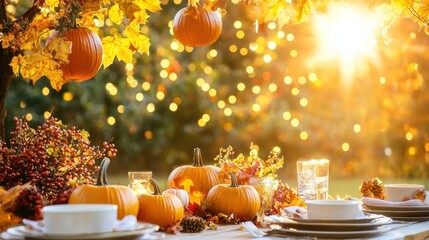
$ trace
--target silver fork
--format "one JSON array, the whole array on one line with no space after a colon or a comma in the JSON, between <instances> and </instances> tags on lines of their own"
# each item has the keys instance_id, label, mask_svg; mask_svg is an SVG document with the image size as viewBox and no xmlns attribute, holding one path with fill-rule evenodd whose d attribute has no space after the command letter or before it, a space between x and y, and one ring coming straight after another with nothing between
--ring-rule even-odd
<instances>
[{"instance_id":1,"label":"silver fork","mask_svg":"<svg viewBox=\"0 0 429 240\"><path fill-rule=\"evenodd\" d=\"M280 230L276 231L275 229L267 230L269 231L264 231L258 228L253 222L249 221L244 221L246 222L241 222L240 225L244 227L252 236L256 238L260 238L268 235L275 234L286 235L286 233L285 233ZM309 239L314 240L318 238L312 237L303 237L289 236L285 239Z\"/></svg>"},{"instance_id":2,"label":"silver fork","mask_svg":"<svg viewBox=\"0 0 429 240\"><path fill-rule=\"evenodd\" d=\"M268 232L265 232L256 227L251 221L245 221L240 223L252 236L257 238L262 237L263 237L269 234Z\"/></svg>"}]
</instances>

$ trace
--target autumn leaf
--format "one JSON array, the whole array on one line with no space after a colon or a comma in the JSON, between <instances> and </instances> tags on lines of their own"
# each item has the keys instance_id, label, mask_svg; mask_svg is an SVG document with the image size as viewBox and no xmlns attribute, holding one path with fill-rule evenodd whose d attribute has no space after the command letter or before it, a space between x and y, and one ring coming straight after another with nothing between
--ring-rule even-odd
<instances>
[{"instance_id":1,"label":"autumn leaf","mask_svg":"<svg viewBox=\"0 0 429 240\"><path fill-rule=\"evenodd\" d=\"M111 21L117 24L120 24L122 22L124 15L122 11L120 9L118 4L115 4L114 6L109 9L109 17Z\"/></svg>"},{"instance_id":2,"label":"autumn leaf","mask_svg":"<svg viewBox=\"0 0 429 240\"><path fill-rule=\"evenodd\" d=\"M115 56L118 60L126 62L124 63L130 63L132 62L133 52L130 48L130 41L128 38L124 38L117 34L115 36L111 36L105 37L102 39L103 47L104 54L103 63L104 68L106 68L114 62Z\"/></svg>"},{"instance_id":3,"label":"autumn leaf","mask_svg":"<svg viewBox=\"0 0 429 240\"><path fill-rule=\"evenodd\" d=\"M159 0L136 0L132 1L141 9L143 10L147 10L151 12L159 11L162 10Z\"/></svg>"},{"instance_id":4,"label":"autumn leaf","mask_svg":"<svg viewBox=\"0 0 429 240\"><path fill-rule=\"evenodd\" d=\"M299 0L297 1L296 10L296 16L294 17L295 21L295 22L299 23L301 22L308 21L310 13L311 13L313 8L310 0Z\"/></svg>"},{"instance_id":5,"label":"autumn leaf","mask_svg":"<svg viewBox=\"0 0 429 240\"><path fill-rule=\"evenodd\" d=\"M391 0L391 4L395 11L399 13L403 13L403 12L408 10L413 7L414 0Z\"/></svg>"},{"instance_id":6,"label":"autumn leaf","mask_svg":"<svg viewBox=\"0 0 429 240\"><path fill-rule=\"evenodd\" d=\"M117 50L115 41L115 37L111 36L107 36L102 39L103 49L103 63L104 69L105 69L112 64L117 54Z\"/></svg>"}]
</instances>

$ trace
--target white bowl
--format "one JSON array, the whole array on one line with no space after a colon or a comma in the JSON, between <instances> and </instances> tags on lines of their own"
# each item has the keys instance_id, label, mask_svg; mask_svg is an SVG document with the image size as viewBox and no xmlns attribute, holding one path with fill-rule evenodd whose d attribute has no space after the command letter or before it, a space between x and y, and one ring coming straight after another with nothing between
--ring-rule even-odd
<instances>
[{"instance_id":1,"label":"white bowl","mask_svg":"<svg viewBox=\"0 0 429 240\"><path fill-rule=\"evenodd\" d=\"M44 226L44 232L48 234L82 234L95 233L112 232L117 216L117 206L112 204L61 204L59 205L51 205L43 207L42 210L44 218L43 220Z\"/></svg>"},{"instance_id":2,"label":"white bowl","mask_svg":"<svg viewBox=\"0 0 429 240\"><path fill-rule=\"evenodd\" d=\"M361 216L362 213L360 209L360 201L350 200L306 200L308 218L311 219L355 219Z\"/></svg>"},{"instance_id":3,"label":"white bowl","mask_svg":"<svg viewBox=\"0 0 429 240\"><path fill-rule=\"evenodd\" d=\"M414 194L417 190L424 189L424 186L419 184L386 184L384 185L386 192L386 200L395 202L399 202L404 201L405 197L406 198L410 199Z\"/></svg>"}]
</instances>

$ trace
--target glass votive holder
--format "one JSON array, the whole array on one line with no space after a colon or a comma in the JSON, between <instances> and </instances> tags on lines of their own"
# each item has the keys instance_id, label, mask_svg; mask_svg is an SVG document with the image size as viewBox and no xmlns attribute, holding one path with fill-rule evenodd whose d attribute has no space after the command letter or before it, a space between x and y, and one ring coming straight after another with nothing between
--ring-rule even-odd
<instances>
[{"instance_id":1,"label":"glass votive holder","mask_svg":"<svg viewBox=\"0 0 429 240\"><path fill-rule=\"evenodd\" d=\"M263 220L263 216L264 216L269 213L272 208L273 204L273 196L278 184L278 182L274 179L270 177L250 177L249 181L249 185L253 186L257 191L259 195L261 202L261 207L259 212L258 210L258 221L261 222L259 219Z\"/></svg>"},{"instance_id":2,"label":"glass votive holder","mask_svg":"<svg viewBox=\"0 0 429 240\"><path fill-rule=\"evenodd\" d=\"M129 171L128 174L129 183L128 187L129 187L137 194L135 195L146 194L151 194L151 187L150 180L152 177L152 172L150 171Z\"/></svg>"},{"instance_id":3,"label":"glass votive holder","mask_svg":"<svg viewBox=\"0 0 429 240\"><path fill-rule=\"evenodd\" d=\"M306 200L324 200L328 199L329 173L329 160L325 159L313 159L311 160L301 160L297 161L297 169L298 195Z\"/></svg>"}]
</instances>

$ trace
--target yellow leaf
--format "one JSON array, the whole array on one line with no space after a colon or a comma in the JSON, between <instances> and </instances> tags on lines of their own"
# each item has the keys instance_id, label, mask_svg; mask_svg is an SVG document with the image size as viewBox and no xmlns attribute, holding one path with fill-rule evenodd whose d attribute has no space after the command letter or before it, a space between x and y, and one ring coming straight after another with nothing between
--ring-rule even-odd
<instances>
[{"instance_id":1,"label":"yellow leaf","mask_svg":"<svg viewBox=\"0 0 429 240\"><path fill-rule=\"evenodd\" d=\"M298 3L296 7L296 11L297 13L294 19L298 23L305 22L303 21L308 21L309 16L313 8L310 0L297 0Z\"/></svg>"},{"instance_id":2,"label":"yellow leaf","mask_svg":"<svg viewBox=\"0 0 429 240\"><path fill-rule=\"evenodd\" d=\"M134 38L138 38L139 34L140 34L140 30L139 25L138 25L133 22L131 22L131 23L127 25L124 32L125 34L129 39Z\"/></svg>"},{"instance_id":3,"label":"yellow leaf","mask_svg":"<svg viewBox=\"0 0 429 240\"><path fill-rule=\"evenodd\" d=\"M140 24L146 24L147 22L147 18L148 20L149 16L146 11L136 11L138 12L134 12L133 21Z\"/></svg>"},{"instance_id":4,"label":"yellow leaf","mask_svg":"<svg viewBox=\"0 0 429 240\"><path fill-rule=\"evenodd\" d=\"M408 10L413 7L414 0L391 0L391 3L394 8L396 12L401 13Z\"/></svg>"},{"instance_id":5,"label":"yellow leaf","mask_svg":"<svg viewBox=\"0 0 429 240\"><path fill-rule=\"evenodd\" d=\"M15 37L12 33L8 33L8 34L2 37L2 48L4 49L8 48L13 41L14 41Z\"/></svg>"},{"instance_id":6,"label":"yellow leaf","mask_svg":"<svg viewBox=\"0 0 429 240\"><path fill-rule=\"evenodd\" d=\"M115 37L111 36L107 36L102 39L103 49L103 63L104 69L105 69L112 64L117 54L118 49L116 46L116 41Z\"/></svg>"},{"instance_id":7,"label":"yellow leaf","mask_svg":"<svg viewBox=\"0 0 429 240\"><path fill-rule=\"evenodd\" d=\"M117 24L120 24L122 21L124 17L124 13L120 9L118 4L114 4L109 10L108 14L111 21Z\"/></svg>"},{"instance_id":8,"label":"yellow leaf","mask_svg":"<svg viewBox=\"0 0 429 240\"><path fill-rule=\"evenodd\" d=\"M130 40L126 38L123 38L118 41L118 44L119 42L117 56L118 60L124 61L126 63L132 63L133 56L133 52L130 48Z\"/></svg>"},{"instance_id":9,"label":"yellow leaf","mask_svg":"<svg viewBox=\"0 0 429 240\"><path fill-rule=\"evenodd\" d=\"M49 52L52 56L53 58L61 61L65 63L68 63L68 55L70 54L71 50L71 42L69 41L64 41L64 39L63 39L59 37L55 38L52 38L49 43L45 48L45 51Z\"/></svg>"},{"instance_id":10,"label":"yellow leaf","mask_svg":"<svg viewBox=\"0 0 429 240\"><path fill-rule=\"evenodd\" d=\"M50 10L55 12L55 10L58 6L60 2L59 0L45 0L44 5L44 7L49 9Z\"/></svg>"},{"instance_id":11,"label":"yellow leaf","mask_svg":"<svg viewBox=\"0 0 429 240\"><path fill-rule=\"evenodd\" d=\"M161 6L161 2L158 0L134 0L134 2L139 8L143 10L147 10L153 12L162 10Z\"/></svg>"},{"instance_id":12,"label":"yellow leaf","mask_svg":"<svg viewBox=\"0 0 429 240\"><path fill-rule=\"evenodd\" d=\"M149 54L150 41L149 38L141 34L139 34L137 38L130 39L131 43L136 50L137 52L141 53L145 52L148 56Z\"/></svg>"},{"instance_id":13,"label":"yellow leaf","mask_svg":"<svg viewBox=\"0 0 429 240\"><path fill-rule=\"evenodd\" d=\"M19 74L19 58L22 56L20 55L18 56L14 56L11 61L9 65L12 67L13 72L17 77Z\"/></svg>"},{"instance_id":14,"label":"yellow leaf","mask_svg":"<svg viewBox=\"0 0 429 240\"><path fill-rule=\"evenodd\" d=\"M50 81L51 87L56 90L59 91L60 91L62 87L66 82L63 77L63 73L62 71L58 69L55 69L48 72L47 72L46 76Z\"/></svg>"}]
</instances>

